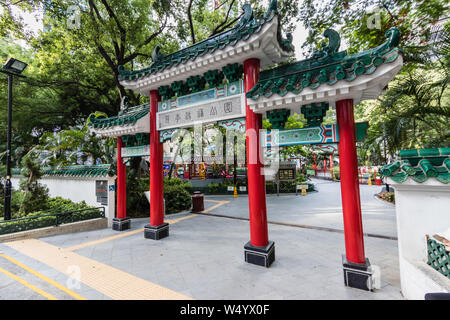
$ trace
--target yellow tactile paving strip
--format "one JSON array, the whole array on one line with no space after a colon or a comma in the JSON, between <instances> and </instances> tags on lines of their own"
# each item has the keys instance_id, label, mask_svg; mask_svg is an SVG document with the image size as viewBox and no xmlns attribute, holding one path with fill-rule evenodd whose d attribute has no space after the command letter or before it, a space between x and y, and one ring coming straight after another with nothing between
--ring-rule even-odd
<instances>
[{"instance_id":1,"label":"yellow tactile paving strip","mask_svg":"<svg viewBox=\"0 0 450 320\"><path fill-rule=\"evenodd\" d=\"M222 204L230 203L230 201L211 200L205 200L203 201L210 202L217 202L217 204L207 209L200 212L201 213L206 213L218 207L224 205Z\"/></svg>"},{"instance_id":2,"label":"yellow tactile paving strip","mask_svg":"<svg viewBox=\"0 0 450 320\"><path fill-rule=\"evenodd\" d=\"M118 235L107 237L97 240L81 244L67 248L64 250L73 251L93 245L94 245L125 237L139 233L145 231L141 227L140 229L132 231L122 233ZM172 224L191 218L197 216L195 213L190 215L178 218L165 220L167 223ZM201 212L206 213L224 204L229 203L229 201L209 200L204 201L211 202L217 202L217 204Z\"/></svg>"},{"instance_id":3,"label":"yellow tactile paving strip","mask_svg":"<svg viewBox=\"0 0 450 320\"><path fill-rule=\"evenodd\" d=\"M118 235L107 237L97 240L80 244L72 247L67 248L63 249L67 251L72 251L76 250L93 245L99 244L113 240L114 240L132 235L139 233L143 231L143 228L136 230L122 233Z\"/></svg>"},{"instance_id":4,"label":"yellow tactile paving strip","mask_svg":"<svg viewBox=\"0 0 450 320\"><path fill-rule=\"evenodd\" d=\"M0 267L0 272L1 272L15 280L28 288L36 292L46 298L50 300L57 300L54 296L35 286L29 283L23 279L19 277Z\"/></svg>"},{"instance_id":5,"label":"yellow tactile paving strip","mask_svg":"<svg viewBox=\"0 0 450 320\"><path fill-rule=\"evenodd\" d=\"M0 257L6 259L39 278L54 286L64 292L68 294L78 300L86 300L85 298L73 291L63 286L51 279L45 276L23 264L9 256L0 253ZM5 270L0 268L2 272L8 275L17 281L18 281L26 286L42 295L47 298L54 300L54 297L47 293L45 295L40 292L44 290L36 291L34 286L27 283L25 280L21 281L16 278L20 278L16 276L11 276L11 274Z\"/></svg>"},{"instance_id":6,"label":"yellow tactile paving strip","mask_svg":"<svg viewBox=\"0 0 450 320\"><path fill-rule=\"evenodd\" d=\"M63 249L69 251L74 251L79 249L98 244L118 239L140 233L144 231L144 227L136 230L121 233L121 234L116 235L89 242L84 243L74 246ZM185 220L193 217L197 215L194 214L186 216L175 219L167 220L166 222L170 224L173 224L183 220Z\"/></svg>"},{"instance_id":7,"label":"yellow tactile paving strip","mask_svg":"<svg viewBox=\"0 0 450 320\"><path fill-rule=\"evenodd\" d=\"M8 246L65 274L70 275L68 272L72 266L76 266L80 268L80 281L86 285L111 298L117 300L174 300L191 299L191 298L177 292L137 277L107 265L85 257L73 252L65 250L36 239L29 239L4 243Z\"/></svg>"}]
</instances>

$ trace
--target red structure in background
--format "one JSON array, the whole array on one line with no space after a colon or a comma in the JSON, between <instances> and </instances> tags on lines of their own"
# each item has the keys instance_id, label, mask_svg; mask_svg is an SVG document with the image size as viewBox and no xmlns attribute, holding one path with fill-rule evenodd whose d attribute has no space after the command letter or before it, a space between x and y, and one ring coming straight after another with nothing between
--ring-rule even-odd
<instances>
[{"instance_id":1,"label":"red structure in background","mask_svg":"<svg viewBox=\"0 0 450 320\"><path fill-rule=\"evenodd\" d=\"M130 228L130 219L126 217L126 166L123 162L121 151L123 146L122 138L117 136L117 214L116 218L113 218L113 230L122 231Z\"/></svg>"},{"instance_id":2,"label":"red structure in background","mask_svg":"<svg viewBox=\"0 0 450 320\"><path fill-rule=\"evenodd\" d=\"M122 219L126 217L126 166L123 161L121 154L122 145L122 141L121 137L117 137L117 183L118 187L117 200L117 218Z\"/></svg>"}]
</instances>

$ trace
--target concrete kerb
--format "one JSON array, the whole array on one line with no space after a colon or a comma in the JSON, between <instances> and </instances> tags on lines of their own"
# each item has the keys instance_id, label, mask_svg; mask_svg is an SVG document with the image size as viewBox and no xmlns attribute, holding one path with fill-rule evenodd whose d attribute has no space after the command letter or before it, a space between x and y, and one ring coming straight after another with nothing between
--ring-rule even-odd
<instances>
[{"instance_id":1,"label":"concrete kerb","mask_svg":"<svg viewBox=\"0 0 450 320\"><path fill-rule=\"evenodd\" d=\"M38 238L56 235L64 234L87 231L96 230L101 229L108 228L108 223L107 218L97 218L93 219L64 224L57 226L53 226L18 232L4 235L0 235L0 243L9 241L25 239ZM165 218L169 220L185 216L192 213L189 211L182 211L182 212L166 215L165 214ZM142 219L146 219L146 218L140 218ZM135 218L136 219L141 219L139 218Z\"/></svg>"},{"instance_id":2,"label":"concrete kerb","mask_svg":"<svg viewBox=\"0 0 450 320\"><path fill-rule=\"evenodd\" d=\"M37 238L56 235L79 232L94 230L103 229L108 227L108 218L97 218L88 220L87 220L64 224L58 226L54 226L24 231L8 234L0 235L0 242L4 242L24 239Z\"/></svg>"}]
</instances>

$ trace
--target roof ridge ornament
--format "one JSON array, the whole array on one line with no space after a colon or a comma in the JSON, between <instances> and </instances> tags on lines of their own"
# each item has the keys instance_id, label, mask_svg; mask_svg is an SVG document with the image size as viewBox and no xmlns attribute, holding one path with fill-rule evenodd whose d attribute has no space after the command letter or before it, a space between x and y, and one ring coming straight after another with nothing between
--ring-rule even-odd
<instances>
[{"instance_id":1,"label":"roof ridge ornament","mask_svg":"<svg viewBox=\"0 0 450 320\"><path fill-rule=\"evenodd\" d=\"M272 13L275 14L279 14L278 8L278 4L277 0L271 0L270 4L269 5L267 13L266 11L265 19L267 19Z\"/></svg>"},{"instance_id":2,"label":"roof ridge ornament","mask_svg":"<svg viewBox=\"0 0 450 320\"><path fill-rule=\"evenodd\" d=\"M120 75L125 76L129 75L133 72L126 70L125 70L123 65L119 65L118 67L118 71Z\"/></svg>"},{"instance_id":3,"label":"roof ridge ornament","mask_svg":"<svg viewBox=\"0 0 450 320\"><path fill-rule=\"evenodd\" d=\"M369 49L361 52L348 55L346 50L338 51L340 46L340 36L334 29L325 29L324 36L329 39L328 44L322 44L322 49L314 52L310 58L298 61L271 69L265 70L260 73L259 81L255 85L246 95L247 98L256 101L262 96L268 98L275 94L282 97L289 93L296 95L300 95L302 91L306 88L313 90L324 84L332 86L342 80L345 80L339 86L346 86L345 82L349 83L356 79L361 75L365 75L369 76L375 72L379 66L396 61L402 51L398 48L399 40L399 31L395 28L391 28L385 34L387 41L375 48ZM363 96L365 100L374 95L376 91L371 92L367 91L367 96ZM392 72L398 72L398 67ZM385 80L379 79L380 83Z\"/></svg>"},{"instance_id":4,"label":"roof ridge ornament","mask_svg":"<svg viewBox=\"0 0 450 320\"><path fill-rule=\"evenodd\" d=\"M129 104L129 100L128 96L123 96L121 100L120 109L119 115L123 114L125 112L129 109L130 105Z\"/></svg>"},{"instance_id":5,"label":"roof ridge ornament","mask_svg":"<svg viewBox=\"0 0 450 320\"><path fill-rule=\"evenodd\" d=\"M375 54L382 53L383 53L395 47L398 47L400 40L400 34L399 30L395 27L392 27L386 31L385 36L387 39L387 41L379 46L373 49Z\"/></svg>"},{"instance_id":6,"label":"roof ridge ornament","mask_svg":"<svg viewBox=\"0 0 450 320\"><path fill-rule=\"evenodd\" d=\"M164 54L160 53L160 49L161 49L159 45L155 46L152 52L151 56L152 60L152 64L153 64L163 59L165 56Z\"/></svg>"},{"instance_id":7,"label":"roof ridge ornament","mask_svg":"<svg viewBox=\"0 0 450 320\"><path fill-rule=\"evenodd\" d=\"M237 23L235 27L237 29L239 29L245 26L252 20L254 20L254 16L253 9L250 4L251 3L244 3L242 7L243 11L244 11L241 18L240 19Z\"/></svg>"},{"instance_id":8,"label":"roof ridge ornament","mask_svg":"<svg viewBox=\"0 0 450 320\"><path fill-rule=\"evenodd\" d=\"M261 19L257 18L251 5L249 2L244 3L242 7L243 12L234 27L217 34L184 48L166 55L159 52L160 48L156 46L151 54L152 60L150 66L139 70L126 71L123 66L118 66L119 74L119 82L126 81L134 82L129 84L123 83L127 87L136 91L135 82L150 75L155 75L171 68L178 68L181 64L185 64L198 58L206 59L205 55L209 54L214 55L216 50L222 50L228 46L234 47L239 42L247 41L251 36L260 32L266 24L271 25L272 21L276 22L276 47L275 54L267 48L270 59L263 60L265 64L274 63L292 56L295 50L292 41L293 39L292 34L286 34L286 39L281 36L281 25L277 18L278 14L278 4L276 0L271 0L267 11ZM162 84L158 83L146 84L152 86L168 85L165 78ZM259 47L253 50L259 51L267 49ZM234 55L230 60L238 58L239 55ZM191 69L183 69L182 73L186 72Z\"/></svg>"},{"instance_id":9,"label":"roof ridge ornament","mask_svg":"<svg viewBox=\"0 0 450 320\"><path fill-rule=\"evenodd\" d=\"M329 57L331 57L336 53L338 52L340 46L341 40L339 33L333 29L329 29L324 30L326 31L322 34L328 39L328 45L326 45L326 42L322 42L322 49L320 50L314 51L312 55L312 59L325 59Z\"/></svg>"}]
</instances>

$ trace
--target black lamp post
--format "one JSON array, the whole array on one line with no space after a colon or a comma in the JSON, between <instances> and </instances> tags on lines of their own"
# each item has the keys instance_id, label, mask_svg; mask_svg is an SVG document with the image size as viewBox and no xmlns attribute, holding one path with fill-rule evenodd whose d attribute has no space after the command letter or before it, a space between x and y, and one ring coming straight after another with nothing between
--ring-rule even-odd
<instances>
[{"instance_id":1,"label":"black lamp post","mask_svg":"<svg viewBox=\"0 0 450 320\"><path fill-rule=\"evenodd\" d=\"M11 182L11 168L10 164L11 160L11 131L12 109L12 94L13 76L19 76L27 66L27 64L23 62L13 58L9 58L6 62L2 67L0 71L8 75L8 120L7 143L6 170L5 196L4 211L4 220L11 220L11 191L12 187Z\"/></svg>"}]
</instances>

